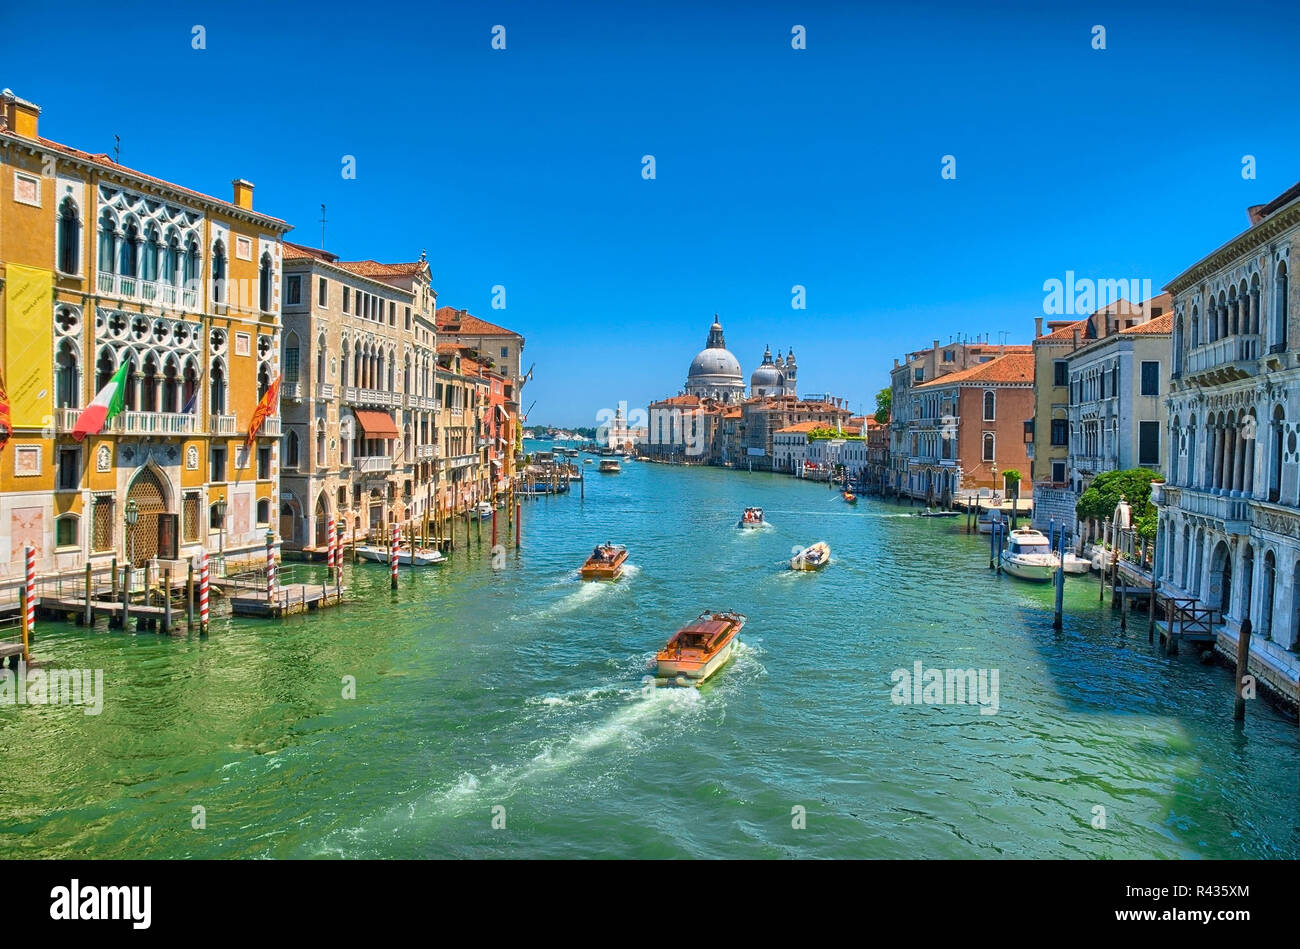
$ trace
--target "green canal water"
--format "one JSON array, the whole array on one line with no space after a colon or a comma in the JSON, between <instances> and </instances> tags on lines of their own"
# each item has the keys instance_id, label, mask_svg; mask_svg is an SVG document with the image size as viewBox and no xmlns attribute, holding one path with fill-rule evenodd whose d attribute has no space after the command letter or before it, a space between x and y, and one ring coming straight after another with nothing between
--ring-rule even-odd
<instances>
[{"instance_id":1,"label":"green canal water","mask_svg":"<svg viewBox=\"0 0 1300 949\"><path fill-rule=\"evenodd\" d=\"M348 566L349 606L280 623L219 619L206 640L42 624L35 654L52 667L103 669L106 705L98 717L69 706L0 707L0 847L8 857L1107 857L1300 857L1297 726L1258 701L1243 731L1233 727L1230 673L1151 648L1140 616L1124 635L1090 579L1069 581L1065 632L1052 632L1050 590L992 574L982 539L963 535L963 522L911 518L906 508L865 500L852 509L824 486L771 475L631 463L616 477L590 473L586 494L525 503L523 550L494 569L487 540L458 549L447 566L403 575L395 595L382 565ZM648 660L674 629L705 608L735 608L749 615L736 659L701 690L642 688ZM983 716L976 705L902 705L891 702L892 671L923 666L999 671L998 713ZM580 584L574 572L593 544L607 539L629 544L631 570L616 584ZM835 562L820 575L782 570L792 545L828 540ZM765 506L773 529L741 532L732 526L745 504ZM345 676L356 677L356 698L342 696ZM204 808L206 828L193 828L195 807Z\"/></svg>"}]
</instances>

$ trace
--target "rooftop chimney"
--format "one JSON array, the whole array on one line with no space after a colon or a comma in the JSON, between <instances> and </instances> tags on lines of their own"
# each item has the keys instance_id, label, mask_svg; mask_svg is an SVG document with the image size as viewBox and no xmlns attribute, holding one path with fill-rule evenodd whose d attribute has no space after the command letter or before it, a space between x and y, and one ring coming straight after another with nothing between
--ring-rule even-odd
<instances>
[{"instance_id":1,"label":"rooftop chimney","mask_svg":"<svg viewBox=\"0 0 1300 949\"><path fill-rule=\"evenodd\" d=\"M0 128L22 137L30 139L38 139L38 121L41 110L39 106L18 97L7 87L0 94Z\"/></svg>"},{"instance_id":2,"label":"rooftop chimney","mask_svg":"<svg viewBox=\"0 0 1300 949\"><path fill-rule=\"evenodd\" d=\"M1073 349L1077 350L1079 346L1079 331L1077 327L1073 331Z\"/></svg>"},{"instance_id":3,"label":"rooftop chimney","mask_svg":"<svg viewBox=\"0 0 1300 949\"><path fill-rule=\"evenodd\" d=\"M1035 338L1041 337L1043 334L1043 319L1041 316L1035 318Z\"/></svg>"},{"instance_id":4,"label":"rooftop chimney","mask_svg":"<svg viewBox=\"0 0 1300 949\"><path fill-rule=\"evenodd\" d=\"M252 210L252 199L254 184L244 179L236 179L232 181L233 189L233 203L238 207L247 210Z\"/></svg>"}]
</instances>

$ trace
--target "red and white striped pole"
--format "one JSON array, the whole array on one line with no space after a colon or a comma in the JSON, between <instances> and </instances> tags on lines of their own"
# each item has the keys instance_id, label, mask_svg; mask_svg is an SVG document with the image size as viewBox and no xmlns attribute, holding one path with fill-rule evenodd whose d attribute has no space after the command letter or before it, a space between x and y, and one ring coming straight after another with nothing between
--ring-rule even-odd
<instances>
[{"instance_id":1,"label":"red and white striped pole","mask_svg":"<svg viewBox=\"0 0 1300 949\"><path fill-rule=\"evenodd\" d=\"M209 592L210 578L209 555L205 551L201 557L199 598L200 620L200 633L207 635L209 623Z\"/></svg>"},{"instance_id":2,"label":"red and white striped pole","mask_svg":"<svg viewBox=\"0 0 1300 949\"><path fill-rule=\"evenodd\" d=\"M267 570L268 603L273 610L276 599L277 589L276 564L274 554L274 534L268 531L266 542Z\"/></svg>"},{"instance_id":3,"label":"red and white striped pole","mask_svg":"<svg viewBox=\"0 0 1300 949\"><path fill-rule=\"evenodd\" d=\"M327 531L327 569L332 579L334 569L336 565L336 520L331 516L328 520Z\"/></svg>"},{"instance_id":4,"label":"red and white striped pole","mask_svg":"<svg viewBox=\"0 0 1300 949\"><path fill-rule=\"evenodd\" d=\"M391 535L390 567L391 573L391 589L396 590L398 586L399 542L400 527L394 522Z\"/></svg>"},{"instance_id":5,"label":"red and white striped pole","mask_svg":"<svg viewBox=\"0 0 1300 949\"><path fill-rule=\"evenodd\" d=\"M36 594L36 552L34 547L28 545L25 549L25 563L26 567L25 586L25 619L23 631L23 661L30 661L29 646L30 639L35 630L36 614L35 606Z\"/></svg>"}]
</instances>

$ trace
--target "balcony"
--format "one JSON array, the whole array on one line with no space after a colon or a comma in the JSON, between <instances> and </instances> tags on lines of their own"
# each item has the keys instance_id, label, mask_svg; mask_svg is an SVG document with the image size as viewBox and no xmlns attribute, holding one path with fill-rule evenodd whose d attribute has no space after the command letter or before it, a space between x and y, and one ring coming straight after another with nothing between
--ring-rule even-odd
<instances>
[{"instance_id":1,"label":"balcony","mask_svg":"<svg viewBox=\"0 0 1300 949\"><path fill-rule=\"evenodd\" d=\"M278 416L274 417L269 417L264 420L258 433L259 437L280 437L282 434L282 419Z\"/></svg>"},{"instance_id":2,"label":"balcony","mask_svg":"<svg viewBox=\"0 0 1300 949\"><path fill-rule=\"evenodd\" d=\"M1219 384L1256 375L1254 363L1262 354L1260 336L1253 335L1232 335L1192 350L1187 357L1186 365L1181 368L1180 375L1200 384Z\"/></svg>"},{"instance_id":3,"label":"balcony","mask_svg":"<svg viewBox=\"0 0 1300 949\"><path fill-rule=\"evenodd\" d=\"M334 384L328 383L321 383L316 386L315 393L316 400L333 400L335 397L335 388Z\"/></svg>"},{"instance_id":4,"label":"balcony","mask_svg":"<svg viewBox=\"0 0 1300 949\"><path fill-rule=\"evenodd\" d=\"M1178 490L1177 502L1180 509L1186 512L1216 519L1223 523L1225 532L1229 534L1245 534L1249 532L1249 499L1240 497L1233 497L1193 488L1184 487Z\"/></svg>"},{"instance_id":5,"label":"balcony","mask_svg":"<svg viewBox=\"0 0 1300 949\"><path fill-rule=\"evenodd\" d=\"M289 401L298 402L302 401L304 387L302 383L297 381L293 382L285 382L282 387L281 392L282 398Z\"/></svg>"},{"instance_id":6,"label":"balcony","mask_svg":"<svg viewBox=\"0 0 1300 949\"><path fill-rule=\"evenodd\" d=\"M133 436L182 436L198 434L199 429L198 416L191 414L129 411L125 411L108 423L104 431L109 434ZM56 408L54 419L56 431L61 434L71 433L78 423L82 408Z\"/></svg>"},{"instance_id":7,"label":"balcony","mask_svg":"<svg viewBox=\"0 0 1300 949\"><path fill-rule=\"evenodd\" d=\"M97 290L101 294L157 306L167 309L198 312L199 294L197 288L183 288L160 282L143 280L135 276L115 274L99 271L97 275Z\"/></svg>"},{"instance_id":8,"label":"balcony","mask_svg":"<svg viewBox=\"0 0 1300 949\"><path fill-rule=\"evenodd\" d=\"M417 448L416 458L423 460L430 459L437 457L436 445L419 445Z\"/></svg>"},{"instance_id":9,"label":"balcony","mask_svg":"<svg viewBox=\"0 0 1300 949\"><path fill-rule=\"evenodd\" d=\"M354 405L401 408L401 394L386 391L349 386L343 388L343 397L344 401Z\"/></svg>"},{"instance_id":10,"label":"balcony","mask_svg":"<svg viewBox=\"0 0 1300 949\"><path fill-rule=\"evenodd\" d=\"M238 434L236 419L235 415L215 415L211 417L211 426L212 434L218 436L232 436Z\"/></svg>"},{"instance_id":11,"label":"balcony","mask_svg":"<svg viewBox=\"0 0 1300 949\"><path fill-rule=\"evenodd\" d=\"M392 469L393 464L391 456L364 456L354 458L354 467L358 472L370 474L388 474Z\"/></svg>"}]
</instances>

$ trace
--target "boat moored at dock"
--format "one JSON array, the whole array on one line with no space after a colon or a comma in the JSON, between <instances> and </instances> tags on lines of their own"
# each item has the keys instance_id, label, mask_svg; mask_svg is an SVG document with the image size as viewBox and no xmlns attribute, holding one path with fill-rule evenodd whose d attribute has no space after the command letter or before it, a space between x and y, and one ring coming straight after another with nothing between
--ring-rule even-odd
<instances>
[{"instance_id":1,"label":"boat moored at dock","mask_svg":"<svg viewBox=\"0 0 1300 949\"><path fill-rule=\"evenodd\" d=\"M448 558L437 548L416 548L413 553L409 547L399 547L398 556L398 564L404 566L430 566L444 563ZM374 545L361 545L356 547L356 556L363 560L387 564L391 562L391 551L387 548Z\"/></svg>"},{"instance_id":2,"label":"boat moored at dock","mask_svg":"<svg viewBox=\"0 0 1300 949\"><path fill-rule=\"evenodd\" d=\"M814 571L821 570L831 562L831 554L829 546L825 541L819 541L804 549L790 559L790 568L794 570L807 571Z\"/></svg>"},{"instance_id":3,"label":"boat moored at dock","mask_svg":"<svg viewBox=\"0 0 1300 949\"><path fill-rule=\"evenodd\" d=\"M615 580L622 575L628 554L626 546L612 544L608 542L595 548L580 570L580 576L585 580Z\"/></svg>"},{"instance_id":4,"label":"boat moored at dock","mask_svg":"<svg viewBox=\"0 0 1300 949\"><path fill-rule=\"evenodd\" d=\"M1049 581L1060 563L1057 554L1053 552L1048 538L1039 531L1027 528L1010 531L1006 548L1001 555L1001 566L1004 571L1018 578L1033 581Z\"/></svg>"},{"instance_id":5,"label":"boat moored at dock","mask_svg":"<svg viewBox=\"0 0 1300 949\"><path fill-rule=\"evenodd\" d=\"M656 656L655 683L661 685L698 686L724 666L734 653L738 634L746 622L745 615L735 611L705 611L694 621L679 629Z\"/></svg>"}]
</instances>

